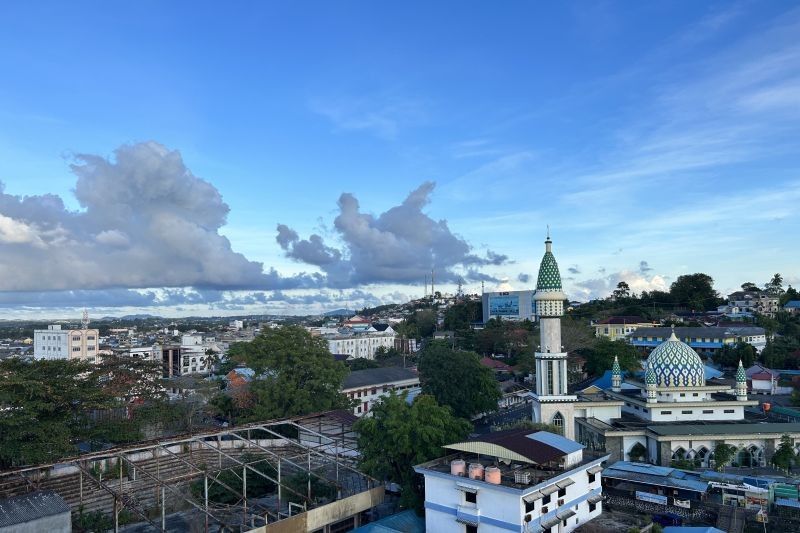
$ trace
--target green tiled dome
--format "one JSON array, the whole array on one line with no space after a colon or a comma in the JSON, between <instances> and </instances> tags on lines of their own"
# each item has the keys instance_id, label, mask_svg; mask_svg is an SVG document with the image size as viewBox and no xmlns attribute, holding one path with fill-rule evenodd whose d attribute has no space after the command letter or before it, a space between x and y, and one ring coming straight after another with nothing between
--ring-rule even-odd
<instances>
[{"instance_id":1,"label":"green tiled dome","mask_svg":"<svg viewBox=\"0 0 800 533\"><path fill-rule=\"evenodd\" d=\"M654 371L650 369L649 365L648 368L645 374L645 383L648 385L656 385L657 383L657 379Z\"/></svg>"},{"instance_id":2,"label":"green tiled dome","mask_svg":"<svg viewBox=\"0 0 800 533\"><path fill-rule=\"evenodd\" d=\"M690 347L678 339L673 332L669 339L655 348L650 355L647 361L647 369L654 374L657 387L674 387L701 386L705 385L705 375L704 366L698 354Z\"/></svg>"},{"instance_id":3,"label":"green tiled dome","mask_svg":"<svg viewBox=\"0 0 800 533\"><path fill-rule=\"evenodd\" d=\"M540 267L537 282L536 290L553 291L558 291L562 290L562 284L557 262L552 252L548 250L544 255Z\"/></svg>"},{"instance_id":4,"label":"green tiled dome","mask_svg":"<svg viewBox=\"0 0 800 533\"><path fill-rule=\"evenodd\" d=\"M621 368L619 364L617 356L616 355L612 366L612 374L616 375L620 375L621 373Z\"/></svg>"},{"instance_id":5,"label":"green tiled dome","mask_svg":"<svg viewBox=\"0 0 800 533\"><path fill-rule=\"evenodd\" d=\"M740 359L738 368L736 374L736 381L739 382L746 382L746 376L745 369L743 368L741 360Z\"/></svg>"}]
</instances>

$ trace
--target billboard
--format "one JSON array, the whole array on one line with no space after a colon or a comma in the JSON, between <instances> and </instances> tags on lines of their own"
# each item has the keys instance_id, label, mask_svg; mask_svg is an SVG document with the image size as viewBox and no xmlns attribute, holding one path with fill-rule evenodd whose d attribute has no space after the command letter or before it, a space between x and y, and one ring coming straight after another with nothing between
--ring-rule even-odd
<instances>
[{"instance_id":1,"label":"billboard","mask_svg":"<svg viewBox=\"0 0 800 533\"><path fill-rule=\"evenodd\" d=\"M519 295L503 295L501 296L489 296L489 314L493 316L519 316Z\"/></svg>"}]
</instances>

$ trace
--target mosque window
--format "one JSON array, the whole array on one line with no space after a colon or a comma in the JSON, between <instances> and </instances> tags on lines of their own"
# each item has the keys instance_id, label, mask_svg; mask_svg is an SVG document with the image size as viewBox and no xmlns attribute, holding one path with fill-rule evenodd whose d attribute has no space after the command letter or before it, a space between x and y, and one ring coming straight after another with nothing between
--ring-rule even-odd
<instances>
[{"instance_id":1,"label":"mosque window","mask_svg":"<svg viewBox=\"0 0 800 533\"><path fill-rule=\"evenodd\" d=\"M664 415L671 415L672 413L672 411L661 411L661 414Z\"/></svg>"},{"instance_id":2,"label":"mosque window","mask_svg":"<svg viewBox=\"0 0 800 533\"><path fill-rule=\"evenodd\" d=\"M703 410L703 414L713 414L714 411L712 410Z\"/></svg>"},{"instance_id":3,"label":"mosque window","mask_svg":"<svg viewBox=\"0 0 800 533\"><path fill-rule=\"evenodd\" d=\"M694 412L691 410L684 410L683 409L682 414L691 414Z\"/></svg>"},{"instance_id":4,"label":"mosque window","mask_svg":"<svg viewBox=\"0 0 800 533\"><path fill-rule=\"evenodd\" d=\"M726 409L725 408L724 413L729 414L731 414L735 412L735 410L731 409Z\"/></svg>"},{"instance_id":5,"label":"mosque window","mask_svg":"<svg viewBox=\"0 0 800 533\"><path fill-rule=\"evenodd\" d=\"M552 426L553 425L559 428L562 428L564 424L564 420L562 415L558 412L553 416L552 422Z\"/></svg>"}]
</instances>

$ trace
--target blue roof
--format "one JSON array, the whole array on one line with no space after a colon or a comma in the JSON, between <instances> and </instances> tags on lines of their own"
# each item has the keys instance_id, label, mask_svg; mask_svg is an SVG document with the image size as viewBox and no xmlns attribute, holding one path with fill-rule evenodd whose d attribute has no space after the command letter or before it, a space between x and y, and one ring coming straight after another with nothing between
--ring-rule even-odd
<instances>
[{"instance_id":1,"label":"blue roof","mask_svg":"<svg viewBox=\"0 0 800 533\"><path fill-rule=\"evenodd\" d=\"M602 473L603 477L607 477L646 484L670 487L704 493L708 490L708 482L701 479L698 474L669 467L663 467L626 461L619 461L608 467Z\"/></svg>"},{"instance_id":2,"label":"blue roof","mask_svg":"<svg viewBox=\"0 0 800 533\"><path fill-rule=\"evenodd\" d=\"M406 510L352 530L355 533L425 533L425 523L423 518L417 516L413 510Z\"/></svg>"},{"instance_id":3,"label":"blue roof","mask_svg":"<svg viewBox=\"0 0 800 533\"><path fill-rule=\"evenodd\" d=\"M783 498L775 498L775 504L777 505L798 508L800 508L800 501L791 499Z\"/></svg>"},{"instance_id":4,"label":"blue roof","mask_svg":"<svg viewBox=\"0 0 800 533\"><path fill-rule=\"evenodd\" d=\"M756 487L763 488L767 488L772 484L778 482L778 480L770 478L761 478L744 476L728 473L719 472L708 470L700 473L699 475L702 479L716 482L734 484L747 484Z\"/></svg>"},{"instance_id":5,"label":"blue roof","mask_svg":"<svg viewBox=\"0 0 800 533\"><path fill-rule=\"evenodd\" d=\"M546 444L555 448L566 454L578 451L584 448L584 446L572 440L556 434L544 431L539 431L532 434L526 435L527 438Z\"/></svg>"},{"instance_id":6,"label":"blue roof","mask_svg":"<svg viewBox=\"0 0 800 533\"><path fill-rule=\"evenodd\" d=\"M800 300L792 300L787 302L784 306L784 308L789 309L800 309Z\"/></svg>"}]
</instances>

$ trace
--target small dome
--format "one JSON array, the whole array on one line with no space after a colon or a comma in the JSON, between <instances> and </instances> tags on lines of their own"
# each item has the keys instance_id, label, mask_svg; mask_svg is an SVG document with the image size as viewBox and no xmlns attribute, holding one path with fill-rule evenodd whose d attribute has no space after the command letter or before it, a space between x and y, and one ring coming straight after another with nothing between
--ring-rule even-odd
<instances>
[{"instance_id":1,"label":"small dome","mask_svg":"<svg viewBox=\"0 0 800 533\"><path fill-rule=\"evenodd\" d=\"M674 387L701 386L705 385L705 370L702 361L697 353L689 346L678 339L673 332L669 339L655 348L647 359L647 371L652 371L655 377L656 385L660 387Z\"/></svg>"},{"instance_id":2,"label":"small dome","mask_svg":"<svg viewBox=\"0 0 800 533\"><path fill-rule=\"evenodd\" d=\"M654 371L648 366L648 368L646 372L645 373L645 383L648 385L656 385L657 383L657 379Z\"/></svg>"}]
</instances>

